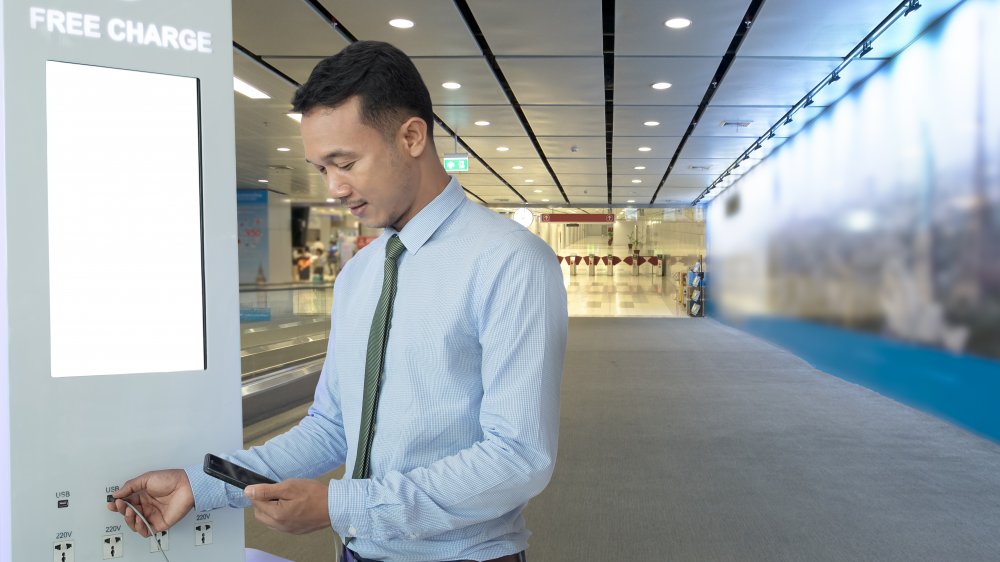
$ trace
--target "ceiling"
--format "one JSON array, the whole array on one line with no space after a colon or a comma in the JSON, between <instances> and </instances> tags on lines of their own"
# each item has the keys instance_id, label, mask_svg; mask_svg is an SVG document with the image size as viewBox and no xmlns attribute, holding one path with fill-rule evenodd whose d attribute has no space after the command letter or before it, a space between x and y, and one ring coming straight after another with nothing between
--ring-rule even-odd
<instances>
[{"instance_id":1,"label":"ceiling","mask_svg":"<svg viewBox=\"0 0 1000 562\"><path fill-rule=\"evenodd\" d=\"M957 0L920 0L921 8L899 19L871 43L872 50L843 69L840 80L814 92L871 32L902 4L897 0L532 0L233 0L234 74L272 97L258 101L235 93L238 188L266 188L286 195L295 203L324 202L327 196L319 175L305 163L297 123L286 115L295 89L321 58L338 52L354 38L388 41L410 54L428 86L439 123L434 127L438 152L470 152L470 171L458 175L470 198L491 207L521 205L561 208L684 206L706 202L703 193L794 107L795 117L718 186L726 187L917 37L933 21L955 5ZM678 16L692 21L686 29L669 29L663 22ZM394 17L412 20L414 27L400 30L387 24ZM798 107L810 90L815 93L810 107ZM462 84L456 91L441 87L448 80ZM655 82L670 82L668 89L652 89Z\"/></svg>"}]
</instances>

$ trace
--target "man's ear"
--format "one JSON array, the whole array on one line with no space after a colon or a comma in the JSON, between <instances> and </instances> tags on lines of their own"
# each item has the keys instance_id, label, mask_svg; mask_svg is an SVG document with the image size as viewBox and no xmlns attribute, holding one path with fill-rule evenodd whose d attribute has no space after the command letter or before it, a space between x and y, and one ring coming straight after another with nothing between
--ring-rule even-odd
<instances>
[{"instance_id":1,"label":"man's ear","mask_svg":"<svg viewBox=\"0 0 1000 562\"><path fill-rule=\"evenodd\" d=\"M415 116L409 118L400 126L399 133L404 150L414 158L421 156L427 147L429 139L427 137L428 128L426 122L421 118Z\"/></svg>"}]
</instances>

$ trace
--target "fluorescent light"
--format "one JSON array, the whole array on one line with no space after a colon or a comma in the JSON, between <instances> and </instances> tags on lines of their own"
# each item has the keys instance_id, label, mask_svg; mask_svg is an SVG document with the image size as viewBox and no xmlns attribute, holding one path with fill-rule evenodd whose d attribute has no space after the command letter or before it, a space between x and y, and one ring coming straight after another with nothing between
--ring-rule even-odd
<instances>
[{"instance_id":1,"label":"fluorescent light","mask_svg":"<svg viewBox=\"0 0 1000 562\"><path fill-rule=\"evenodd\" d=\"M410 20L401 18L396 18L398 19L393 19L388 22L390 26L401 29L408 29L413 27L414 23Z\"/></svg>"},{"instance_id":2,"label":"fluorescent light","mask_svg":"<svg viewBox=\"0 0 1000 562\"><path fill-rule=\"evenodd\" d=\"M234 88L235 91L244 95L252 99L270 99L269 95L234 76L233 78Z\"/></svg>"},{"instance_id":3,"label":"fluorescent light","mask_svg":"<svg viewBox=\"0 0 1000 562\"><path fill-rule=\"evenodd\" d=\"M636 166L635 165L634 170L644 170L647 168L644 166Z\"/></svg>"},{"instance_id":4,"label":"fluorescent light","mask_svg":"<svg viewBox=\"0 0 1000 562\"><path fill-rule=\"evenodd\" d=\"M691 20L684 18L673 18L665 21L665 26L672 29L682 29L687 27L691 25Z\"/></svg>"},{"instance_id":5,"label":"fluorescent light","mask_svg":"<svg viewBox=\"0 0 1000 562\"><path fill-rule=\"evenodd\" d=\"M258 182L261 183L269 183L269 180L265 179L259 179Z\"/></svg>"},{"instance_id":6,"label":"fluorescent light","mask_svg":"<svg viewBox=\"0 0 1000 562\"><path fill-rule=\"evenodd\" d=\"M513 168L511 169L516 170L523 170L523 166L519 165L515 165L511 167Z\"/></svg>"},{"instance_id":7,"label":"fluorescent light","mask_svg":"<svg viewBox=\"0 0 1000 562\"><path fill-rule=\"evenodd\" d=\"M291 149L287 147L279 147L275 149L280 152L289 152Z\"/></svg>"},{"instance_id":8,"label":"fluorescent light","mask_svg":"<svg viewBox=\"0 0 1000 562\"><path fill-rule=\"evenodd\" d=\"M544 191L540 189L536 189L538 190L534 190L534 193L541 193Z\"/></svg>"},{"instance_id":9,"label":"fluorescent light","mask_svg":"<svg viewBox=\"0 0 1000 562\"><path fill-rule=\"evenodd\" d=\"M461 84L460 84L456 82L445 82L441 84L443 88L454 90L461 88Z\"/></svg>"},{"instance_id":10,"label":"fluorescent light","mask_svg":"<svg viewBox=\"0 0 1000 562\"><path fill-rule=\"evenodd\" d=\"M652 150L650 147L644 146L642 146L638 148L638 151L643 152L648 152Z\"/></svg>"},{"instance_id":11,"label":"fluorescent light","mask_svg":"<svg viewBox=\"0 0 1000 562\"><path fill-rule=\"evenodd\" d=\"M503 146L498 146L496 149L497 151L502 152L506 152L510 150L509 147Z\"/></svg>"},{"instance_id":12,"label":"fluorescent light","mask_svg":"<svg viewBox=\"0 0 1000 562\"><path fill-rule=\"evenodd\" d=\"M481 120L479 121L475 121L474 124L478 126L489 126L491 123L489 121Z\"/></svg>"},{"instance_id":13,"label":"fluorescent light","mask_svg":"<svg viewBox=\"0 0 1000 562\"><path fill-rule=\"evenodd\" d=\"M286 115L290 118L296 121L301 123L302 115L301 113L287 113Z\"/></svg>"},{"instance_id":14,"label":"fluorescent light","mask_svg":"<svg viewBox=\"0 0 1000 562\"><path fill-rule=\"evenodd\" d=\"M669 88L673 85L667 82L658 82L651 85L652 88L658 90L664 90Z\"/></svg>"},{"instance_id":15,"label":"fluorescent light","mask_svg":"<svg viewBox=\"0 0 1000 562\"><path fill-rule=\"evenodd\" d=\"M638 184L642 182L642 180L640 179L633 179L632 178L631 183L636 184Z\"/></svg>"},{"instance_id":16,"label":"fluorescent light","mask_svg":"<svg viewBox=\"0 0 1000 562\"><path fill-rule=\"evenodd\" d=\"M648 121L644 122L644 125L650 127L654 127L660 125L660 122L656 121Z\"/></svg>"},{"instance_id":17,"label":"fluorescent light","mask_svg":"<svg viewBox=\"0 0 1000 562\"><path fill-rule=\"evenodd\" d=\"M533 183L536 181L533 179L527 179L526 178L525 183Z\"/></svg>"}]
</instances>

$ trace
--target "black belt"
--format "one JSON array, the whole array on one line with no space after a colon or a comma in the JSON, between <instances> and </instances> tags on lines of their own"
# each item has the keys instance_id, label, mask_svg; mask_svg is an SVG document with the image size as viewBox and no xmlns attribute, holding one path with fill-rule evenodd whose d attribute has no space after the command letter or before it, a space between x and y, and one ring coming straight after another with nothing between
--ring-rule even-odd
<instances>
[{"instance_id":1,"label":"black belt","mask_svg":"<svg viewBox=\"0 0 1000 562\"><path fill-rule=\"evenodd\" d=\"M343 562L381 562L376 560L362 557L353 551L345 547L344 550ZM523 551L519 553L512 554L489 560L483 562L526 562ZM455 562L476 562L474 561L452 561Z\"/></svg>"}]
</instances>

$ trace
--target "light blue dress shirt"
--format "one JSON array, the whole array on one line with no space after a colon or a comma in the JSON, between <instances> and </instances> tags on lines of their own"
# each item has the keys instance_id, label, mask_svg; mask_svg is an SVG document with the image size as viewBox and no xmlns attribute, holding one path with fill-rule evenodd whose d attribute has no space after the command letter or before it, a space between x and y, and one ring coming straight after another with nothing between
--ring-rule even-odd
<instances>
[{"instance_id":1,"label":"light blue dress shirt","mask_svg":"<svg viewBox=\"0 0 1000 562\"><path fill-rule=\"evenodd\" d=\"M399 259L397 288L384 363L384 374L372 452L370 479L351 480L359 433L368 334L382 284L386 240L397 231L390 228L351 259L336 280L329 350L309 413L296 427L261 446L229 456L231 460L278 480L315 477L346 463L346 477L329 482L328 497L331 525L343 537L353 537L350 547L365 558L406 562L497 558L526 549L529 534L521 514L529 499L541 492L551 477L556 459L560 387L567 333L567 302L562 273L554 253L541 239L516 223L468 200L454 177L444 191L397 232L407 249ZM241 490L204 475L198 466L186 469L195 494L196 510L249 505Z\"/></svg>"}]
</instances>

